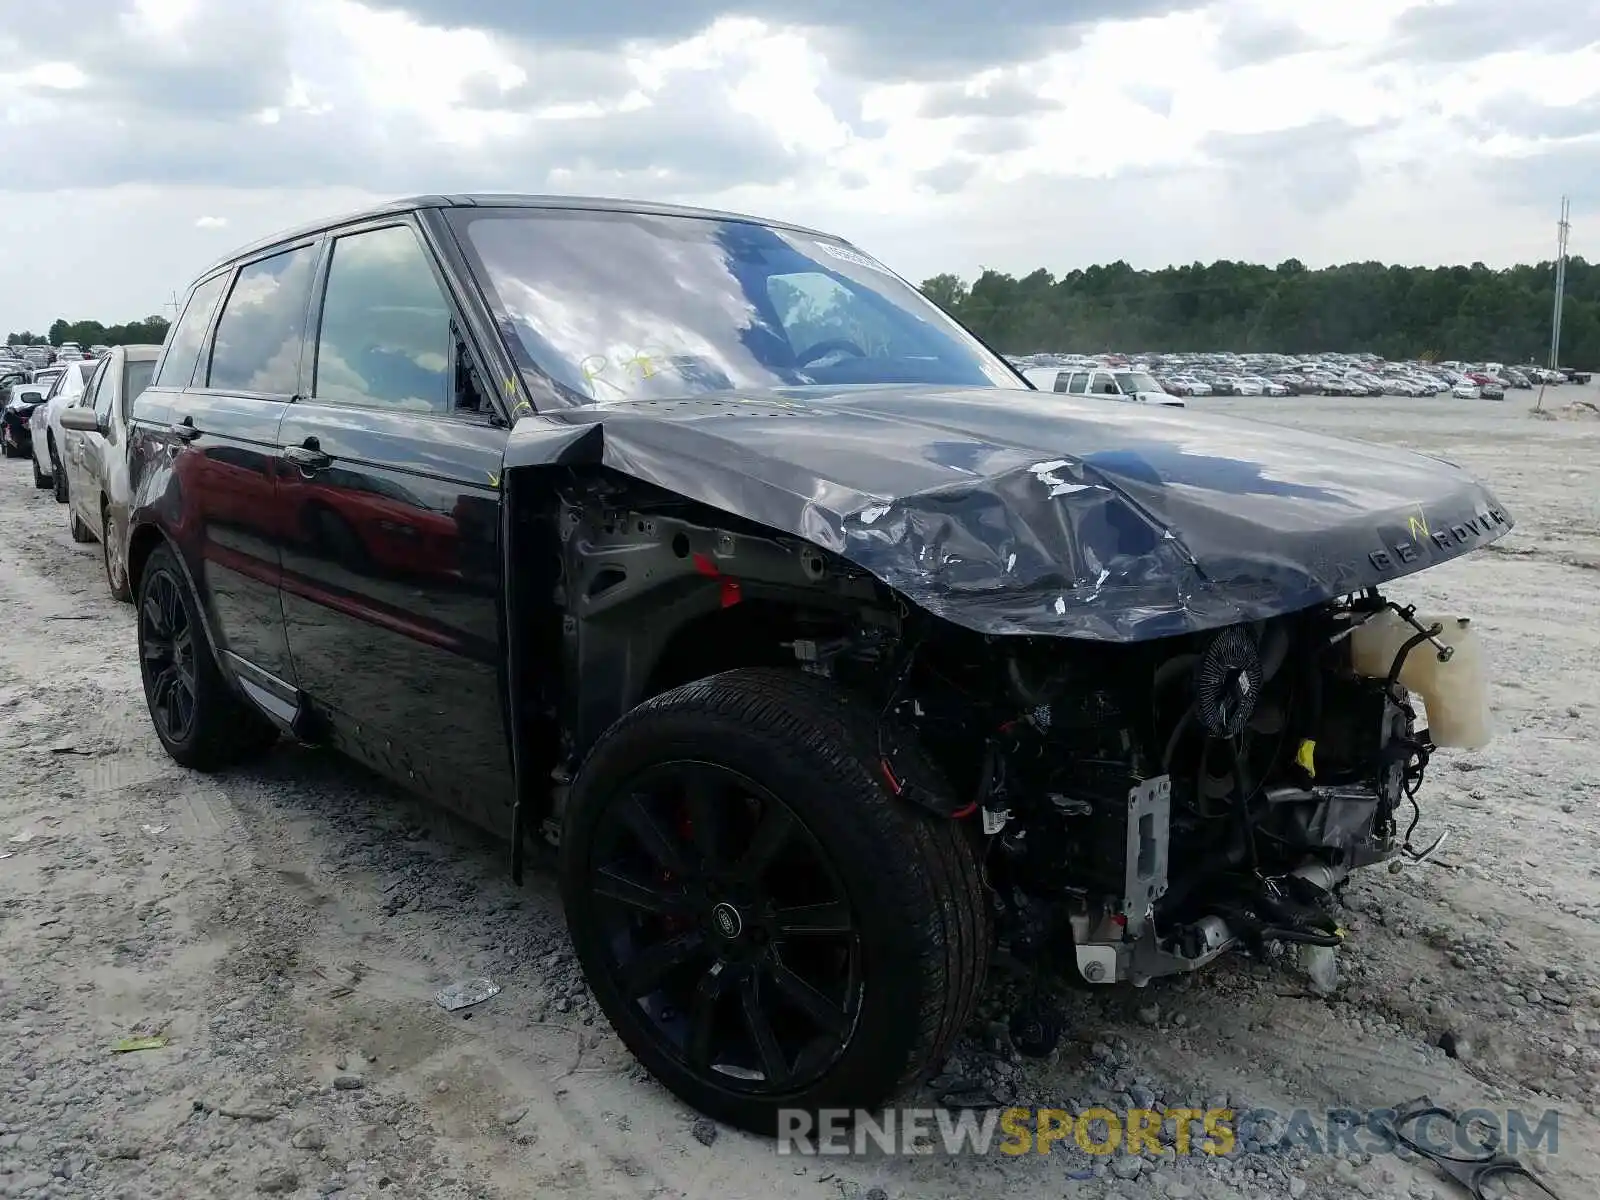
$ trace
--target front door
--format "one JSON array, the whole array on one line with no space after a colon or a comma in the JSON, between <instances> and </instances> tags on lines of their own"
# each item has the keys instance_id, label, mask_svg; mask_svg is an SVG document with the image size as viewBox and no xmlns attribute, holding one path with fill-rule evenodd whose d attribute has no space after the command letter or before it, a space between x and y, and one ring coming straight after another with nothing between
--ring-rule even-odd
<instances>
[{"instance_id":1,"label":"front door","mask_svg":"<svg viewBox=\"0 0 1600 1200\"><path fill-rule=\"evenodd\" d=\"M283 530L283 605L296 682L327 720L340 747L389 776L445 800L490 829L508 829L513 786L502 709L498 550L499 480L507 434L487 411L465 406L456 386L458 360L451 307L428 250L411 224L395 223L338 235L329 247L314 343L308 346L307 394L290 405L280 428L279 513Z\"/></svg>"}]
</instances>

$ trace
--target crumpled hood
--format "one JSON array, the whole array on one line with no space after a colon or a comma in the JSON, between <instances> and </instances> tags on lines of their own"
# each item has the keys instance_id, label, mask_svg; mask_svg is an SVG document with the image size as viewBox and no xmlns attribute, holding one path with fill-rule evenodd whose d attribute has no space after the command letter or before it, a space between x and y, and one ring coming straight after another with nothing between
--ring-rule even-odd
<instances>
[{"instance_id":1,"label":"crumpled hood","mask_svg":"<svg viewBox=\"0 0 1600 1200\"><path fill-rule=\"evenodd\" d=\"M1287 613L1436 564L1493 540L1511 527L1511 516L1487 489L1454 465L1415 453L1184 409L1029 391L897 387L810 389L593 405L523 418L511 433L506 468L591 461L826 547L870 572L920 606L981 633L1048 634L1117 641L1143 640Z\"/></svg>"}]
</instances>

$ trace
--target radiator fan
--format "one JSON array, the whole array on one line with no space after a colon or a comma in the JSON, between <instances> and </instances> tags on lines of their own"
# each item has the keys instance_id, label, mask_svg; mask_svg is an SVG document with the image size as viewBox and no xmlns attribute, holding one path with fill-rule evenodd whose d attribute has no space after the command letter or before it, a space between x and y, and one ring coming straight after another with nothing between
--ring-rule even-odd
<instances>
[{"instance_id":1,"label":"radiator fan","mask_svg":"<svg viewBox=\"0 0 1600 1200\"><path fill-rule=\"evenodd\" d=\"M1202 653L1196 665L1194 678L1196 714L1201 725L1213 738L1231 738L1241 735L1253 716L1264 686L1264 669L1256 643L1244 628L1234 627L1221 631Z\"/></svg>"}]
</instances>

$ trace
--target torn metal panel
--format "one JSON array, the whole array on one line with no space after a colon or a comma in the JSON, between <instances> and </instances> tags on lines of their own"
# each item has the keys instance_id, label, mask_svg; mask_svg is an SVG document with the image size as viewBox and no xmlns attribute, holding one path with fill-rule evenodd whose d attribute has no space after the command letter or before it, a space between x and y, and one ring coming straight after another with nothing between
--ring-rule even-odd
<instances>
[{"instance_id":1,"label":"torn metal panel","mask_svg":"<svg viewBox=\"0 0 1600 1200\"><path fill-rule=\"evenodd\" d=\"M1121 407L1064 395L991 390L891 387L811 388L600 404L523 418L512 433L506 467L587 460L825 547L864 569L922 608L980 633L1052 635L1129 643L1281 615L1438 564L1495 540L1512 527L1512 517L1489 490L1453 464L1410 452L1189 410Z\"/></svg>"}]
</instances>

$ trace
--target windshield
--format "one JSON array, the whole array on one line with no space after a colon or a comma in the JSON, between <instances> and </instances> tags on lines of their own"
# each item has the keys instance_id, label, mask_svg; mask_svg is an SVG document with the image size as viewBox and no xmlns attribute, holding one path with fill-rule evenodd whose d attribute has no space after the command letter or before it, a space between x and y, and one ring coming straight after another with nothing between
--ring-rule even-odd
<instances>
[{"instance_id":1,"label":"windshield","mask_svg":"<svg viewBox=\"0 0 1600 1200\"><path fill-rule=\"evenodd\" d=\"M1159 392L1163 390L1159 384L1147 373L1134 371L1120 371L1115 373L1115 378L1123 393L1130 394L1137 392Z\"/></svg>"},{"instance_id":2,"label":"windshield","mask_svg":"<svg viewBox=\"0 0 1600 1200\"><path fill-rule=\"evenodd\" d=\"M806 385L913 383L1027 389L1026 383L922 295L871 259L840 242L741 221L587 211L459 208L450 214L473 268L493 301L497 317L523 368L544 377L569 404Z\"/></svg>"}]
</instances>

